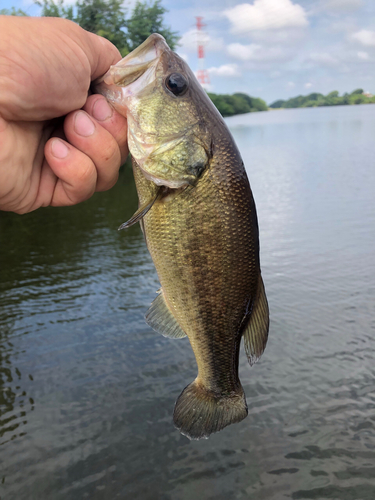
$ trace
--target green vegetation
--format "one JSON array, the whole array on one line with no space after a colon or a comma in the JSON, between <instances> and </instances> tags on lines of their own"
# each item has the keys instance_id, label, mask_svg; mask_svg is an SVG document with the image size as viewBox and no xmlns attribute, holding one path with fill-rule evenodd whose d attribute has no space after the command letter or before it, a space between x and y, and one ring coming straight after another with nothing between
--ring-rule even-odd
<instances>
[{"instance_id":1,"label":"green vegetation","mask_svg":"<svg viewBox=\"0 0 375 500\"><path fill-rule=\"evenodd\" d=\"M255 98L243 93L236 93L232 95L222 94L208 93L208 95L223 117L258 111L264 111L268 110L267 104L261 98Z\"/></svg>"},{"instance_id":2,"label":"green vegetation","mask_svg":"<svg viewBox=\"0 0 375 500\"><path fill-rule=\"evenodd\" d=\"M161 0L155 0L149 3L145 2L137 2L130 16L127 16L127 12L122 6L122 0L77 0L76 5L65 7L64 0L36 0L36 4L42 7L41 16L50 17L61 17L74 21L86 30L95 33L108 39L115 45L124 56L147 39L150 34L157 32L164 36L169 46L174 49L179 38L178 34L163 24L163 17L167 10L161 6Z\"/></svg>"},{"instance_id":3,"label":"green vegetation","mask_svg":"<svg viewBox=\"0 0 375 500\"><path fill-rule=\"evenodd\" d=\"M50 17L60 17L74 21L86 30L109 39L119 50L123 57L138 46L152 34L156 32L162 34L170 47L175 50L179 37L178 33L165 26L163 17L167 11L161 4L161 0L137 1L130 15L123 5L123 0L77 0L74 5L65 6L64 0L35 0L35 3L41 7L41 16ZM350 93L346 93L340 96L338 91L333 91L326 95L318 93L312 93L306 96L301 95L287 100L277 100L271 104L269 108L294 108L375 103L375 96L364 95L363 89L357 89ZM223 94L208 93L208 95L220 112L224 117L251 112L268 110L267 104L262 99L249 96L245 93ZM0 9L0 14L23 16L27 15L23 10L12 7L12 9Z\"/></svg>"},{"instance_id":4,"label":"green vegetation","mask_svg":"<svg viewBox=\"0 0 375 500\"><path fill-rule=\"evenodd\" d=\"M162 35L171 49L174 50L180 37L178 33L163 25L163 14L168 11L160 5L162 1L156 0L153 4L142 3L138 1L135 6L131 16L126 25L128 35L130 52L138 46L153 33L158 33Z\"/></svg>"},{"instance_id":5,"label":"green vegetation","mask_svg":"<svg viewBox=\"0 0 375 500\"><path fill-rule=\"evenodd\" d=\"M5 9L7 8L0 9L0 15L5 15L22 16L27 16L26 12L20 9L15 9L15 7L10 8L12 9Z\"/></svg>"},{"instance_id":6,"label":"green vegetation","mask_svg":"<svg viewBox=\"0 0 375 500\"><path fill-rule=\"evenodd\" d=\"M289 108L312 107L343 105L351 105L360 104L375 103L375 96L369 97L363 94L363 89L357 89L350 93L351 94L346 93L339 97L339 91L333 91L325 96L319 93L313 93L306 96L299 96L286 100L278 100L271 104L269 108Z\"/></svg>"}]
</instances>

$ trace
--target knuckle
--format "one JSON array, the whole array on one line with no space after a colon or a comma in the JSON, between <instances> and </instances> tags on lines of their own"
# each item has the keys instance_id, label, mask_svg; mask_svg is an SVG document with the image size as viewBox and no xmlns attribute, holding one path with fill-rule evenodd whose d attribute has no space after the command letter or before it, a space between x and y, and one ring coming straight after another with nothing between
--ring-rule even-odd
<instances>
[{"instance_id":1,"label":"knuckle","mask_svg":"<svg viewBox=\"0 0 375 500\"><path fill-rule=\"evenodd\" d=\"M96 171L95 166L91 159L87 157L82 163L80 168L77 172L76 179L76 184L77 188L80 187L87 187L91 184L95 184L96 178Z\"/></svg>"},{"instance_id":2,"label":"knuckle","mask_svg":"<svg viewBox=\"0 0 375 500\"><path fill-rule=\"evenodd\" d=\"M99 180L97 186L96 191L99 192L106 191L112 188L116 183L118 179L119 175L118 170L111 178L104 180Z\"/></svg>"}]
</instances>

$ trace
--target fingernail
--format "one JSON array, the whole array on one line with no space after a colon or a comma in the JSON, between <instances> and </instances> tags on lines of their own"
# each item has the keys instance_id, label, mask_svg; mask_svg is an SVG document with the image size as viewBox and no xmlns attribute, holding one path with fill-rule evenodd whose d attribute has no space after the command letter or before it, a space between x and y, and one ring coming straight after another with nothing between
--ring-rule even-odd
<instances>
[{"instance_id":1,"label":"fingernail","mask_svg":"<svg viewBox=\"0 0 375 500\"><path fill-rule=\"evenodd\" d=\"M76 133L82 136L86 137L90 136L94 133L95 129L95 125L85 112L81 111L79 111L76 115L74 123L74 126Z\"/></svg>"},{"instance_id":2,"label":"fingernail","mask_svg":"<svg viewBox=\"0 0 375 500\"><path fill-rule=\"evenodd\" d=\"M52 153L56 158L63 159L68 155L69 150L65 143L63 142L59 139L54 139L52 142L51 147Z\"/></svg>"},{"instance_id":3,"label":"fingernail","mask_svg":"<svg viewBox=\"0 0 375 500\"><path fill-rule=\"evenodd\" d=\"M113 112L113 108L109 106L108 102L104 99L101 98L96 101L93 108L92 113L93 117L99 121L104 121L112 116Z\"/></svg>"}]
</instances>

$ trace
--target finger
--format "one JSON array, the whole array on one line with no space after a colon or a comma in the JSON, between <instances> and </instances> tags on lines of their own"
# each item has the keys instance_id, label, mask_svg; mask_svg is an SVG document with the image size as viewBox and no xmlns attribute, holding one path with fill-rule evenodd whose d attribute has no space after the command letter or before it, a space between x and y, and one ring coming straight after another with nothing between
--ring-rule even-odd
<instances>
[{"instance_id":1,"label":"finger","mask_svg":"<svg viewBox=\"0 0 375 500\"><path fill-rule=\"evenodd\" d=\"M103 37L79 28L82 32L79 42L84 49L89 60L91 68L91 80L94 80L108 71L110 65L114 65L121 59L121 55L119 51L110 41Z\"/></svg>"},{"instance_id":2,"label":"finger","mask_svg":"<svg viewBox=\"0 0 375 500\"><path fill-rule=\"evenodd\" d=\"M51 170L57 179L50 203L53 206L67 206L76 204L86 200L95 192L97 183L97 170L91 158L62 139L56 138L52 138L46 143L45 150L45 157Z\"/></svg>"},{"instance_id":3,"label":"finger","mask_svg":"<svg viewBox=\"0 0 375 500\"><path fill-rule=\"evenodd\" d=\"M111 188L117 182L119 168L121 164L121 155L119 147L115 139L111 134L88 115L85 111L80 110L70 113L66 118L64 124L64 130L68 141L73 146L89 157L95 165L97 173L97 182L96 191L103 191Z\"/></svg>"},{"instance_id":4,"label":"finger","mask_svg":"<svg viewBox=\"0 0 375 500\"><path fill-rule=\"evenodd\" d=\"M129 153L127 138L127 121L125 117L116 112L113 108L103 96L96 94L89 96L83 109L90 115L94 117L96 121L114 137L119 147L121 155L121 164L124 163Z\"/></svg>"}]
</instances>

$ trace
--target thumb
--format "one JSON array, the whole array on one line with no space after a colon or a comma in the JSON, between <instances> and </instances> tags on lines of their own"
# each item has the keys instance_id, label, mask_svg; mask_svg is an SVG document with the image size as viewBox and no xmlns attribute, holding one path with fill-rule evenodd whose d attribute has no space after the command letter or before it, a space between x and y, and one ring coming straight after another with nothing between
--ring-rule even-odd
<instances>
[{"instance_id":1,"label":"thumb","mask_svg":"<svg viewBox=\"0 0 375 500\"><path fill-rule=\"evenodd\" d=\"M108 70L110 66L115 64L121 59L121 55L119 51L110 41L105 38L89 32L81 28L78 31L80 35L76 41L84 51L90 64L91 72L91 80L94 80L103 75Z\"/></svg>"}]
</instances>

